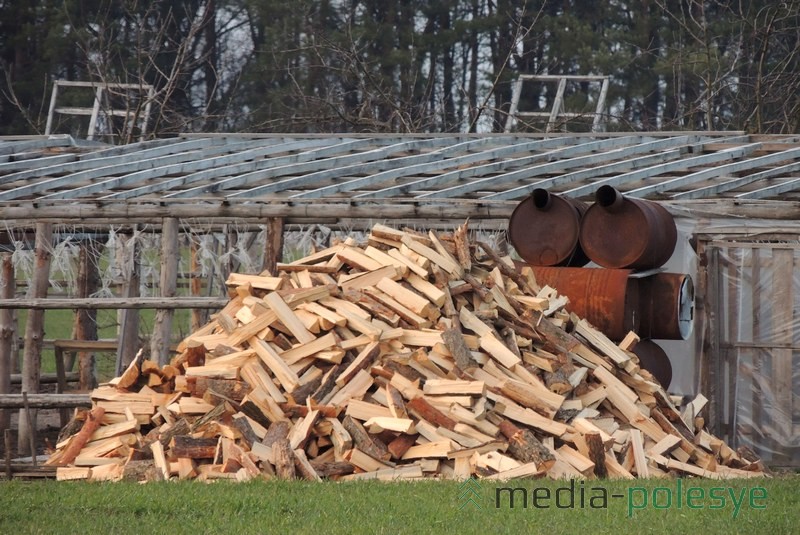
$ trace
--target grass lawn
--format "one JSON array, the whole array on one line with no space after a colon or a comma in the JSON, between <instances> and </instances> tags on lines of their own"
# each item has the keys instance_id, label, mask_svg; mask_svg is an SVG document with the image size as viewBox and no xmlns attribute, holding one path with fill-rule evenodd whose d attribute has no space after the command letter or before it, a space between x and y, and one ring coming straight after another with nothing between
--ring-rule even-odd
<instances>
[{"instance_id":1,"label":"grass lawn","mask_svg":"<svg viewBox=\"0 0 800 535\"><path fill-rule=\"evenodd\" d=\"M607 533L754 534L758 533L781 534L797 533L800 516L800 476L787 476L770 479L716 481L693 479L681 480L682 492L677 492L677 480L584 482L585 506L580 508L579 482L575 482L574 508L555 508L555 494L561 490L561 505L569 505L569 481L523 480L501 484L479 483L472 501L465 500L463 484L453 482L383 483L378 482L322 483L263 481L240 484L221 482L206 485L194 482L140 484L124 483L0 482L0 533L352 533ZM496 507L496 488L513 486L528 493L527 507L522 506L522 491L516 491L515 505L511 509L507 491L502 491L500 508ZM548 509L533 507L533 493L550 493ZM653 490L658 487L656 505L665 507L668 494L672 501L670 508L652 507ZM693 509L686 505L687 488L694 487ZM608 508L600 507L601 487L608 495ZM727 497L725 503L708 498L711 492ZM596 496L595 509L588 505L591 496ZM629 501L643 508L630 511ZM731 497L731 491L739 504L738 513ZM676 503L681 493L681 507ZM646 495L649 505L642 505Z\"/></svg>"}]
</instances>

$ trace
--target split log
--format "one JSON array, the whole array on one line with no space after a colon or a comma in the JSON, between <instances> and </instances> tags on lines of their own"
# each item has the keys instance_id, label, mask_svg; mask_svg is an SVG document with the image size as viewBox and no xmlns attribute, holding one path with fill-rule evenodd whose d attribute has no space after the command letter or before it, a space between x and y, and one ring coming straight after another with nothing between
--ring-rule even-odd
<instances>
[{"instance_id":1,"label":"split log","mask_svg":"<svg viewBox=\"0 0 800 535\"><path fill-rule=\"evenodd\" d=\"M295 467L295 456L290 445L289 440L285 439L278 439L272 446L272 450L274 459L275 471L278 478L286 480L290 480L295 479L296 474Z\"/></svg>"},{"instance_id":2,"label":"split log","mask_svg":"<svg viewBox=\"0 0 800 535\"><path fill-rule=\"evenodd\" d=\"M509 440L509 452L512 457L523 463L535 463L536 467L541 470L549 470L556 461L554 456L536 437L531 431L521 428L506 420L500 423L499 427L504 436Z\"/></svg>"},{"instance_id":3,"label":"split log","mask_svg":"<svg viewBox=\"0 0 800 535\"><path fill-rule=\"evenodd\" d=\"M182 458L180 457L195 459L214 459L218 444L218 440L214 438L196 438L186 435L173 436L169 444L169 449L173 457Z\"/></svg>"},{"instance_id":4,"label":"split log","mask_svg":"<svg viewBox=\"0 0 800 535\"><path fill-rule=\"evenodd\" d=\"M105 411L102 407L96 407L88 413L85 421L79 433L73 436L66 447L57 459L56 466L65 466L73 462L87 442L95 432L100 427Z\"/></svg>"},{"instance_id":5,"label":"split log","mask_svg":"<svg viewBox=\"0 0 800 535\"><path fill-rule=\"evenodd\" d=\"M361 451L379 461L384 461L391 458L391 454L385 444L376 438L373 439L367 432L365 428L356 420L349 416L346 416L342 422L344 428L352 438L355 446Z\"/></svg>"}]
</instances>

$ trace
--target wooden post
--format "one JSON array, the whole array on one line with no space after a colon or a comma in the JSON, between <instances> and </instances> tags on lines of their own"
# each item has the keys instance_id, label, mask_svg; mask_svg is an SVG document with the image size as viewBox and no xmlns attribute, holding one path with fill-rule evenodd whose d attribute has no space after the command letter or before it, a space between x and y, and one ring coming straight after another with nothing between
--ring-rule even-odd
<instances>
[{"instance_id":1,"label":"wooden post","mask_svg":"<svg viewBox=\"0 0 800 535\"><path fill-rule=\"evenodd\" d=\"M98 267L100 252L100 244L94 240L89 240L81 243L79 254L77 289L78 297L85 298L89 297L96 292L100 284L100 279ZM98 335L97 328L97 311L93 309L78 309L75 313L73 332L73 338L77 340L97 340ZM79 351L78 355L80 379L80 389L89 390L97 385L95 355L92 351Z\"/></svg>"},{"instance_id":2,"label":"wooden post","mask_svg":"<svg viewBox=\"0 0 800 535\"><path fill-rule=\"evenodd\" d=\"M0 395L11 393L11 377L13 366L16 331L14 323L13 311L9 309L0 310ZM0 298L6 299L13 298L16 290L15 275L11 252L7 252L0 255ZM0 410L0 432L10 427L11 412L6 410Z\"/></svg>"},{"instance_id":3,"label":"wooden post","mask_svg":"<svg viewBox=\"0 0 800 535\"><path fill-rule=\"evenodd\" d=\"M268 218L267 222L265 250L263 266L263 270L268 272L272 275L277 274L277 264L282 261L284 240L284 218Z\"/></svg>"},{"instance_id":4,"label":"wooden post","mask_svg":"<svg viewBox=\"0 0 800 535\"><path fill-rule=\"evenodd\" d=\"M57 376L56 390L57 394L63 394L66 390L66 374L64 356L64 352L60 347L56 346L54 349L54 357L56 368L56 378ZM62 428L68 424L69 420L69 412L63 408L60 412L60 424ZM40 375L40 385L42 381L42 377Z\"/></svg>"},{"instance_id":5,"label":"wooden post","mask_svg":"<svg viewBox=\"0 0 800 535\"><path fill-rule=\"evenodd\" d=\"M10 429L5 429L4 434L5 460L6 479L9 481L12 479L12 470L11 466L12 452L12 438Z\"/></svg>"},{"instance_id":6,"label":"wooden post","mask_svg":"<svg viewBox=\"0 0 800 535\"><path fill-rule=\"evenodd\" d=\"M226 224L223 227L223 234L221 246L222 247L220 258L225 254L226 261L221 264L223 279L227 279L231 272L233 272L233 263L234 265L233 255L229 254L236 248L236 243L237 239L236 234L233 230L232 225Z\"/></svg>"},{"instance_id":7,"label":"wooden post","mask_svg":"<svg viewBox=\"0 0 800 535\"><path fill-rule=\"evenodd\" d=\"M177 293L177 280L179 253L179 242L178 238L179 232L178 220L174 218L164 218L162 222L160 276L161 297L175 297ZM151 340L151 360L157 361L160 366L169 363L169 350L174 312L173 310L158 309L156 314L153 334Z\"/></svg>"},{"instance_id":8,"label":"wooden post","mask_svg":"<svg viewBox=\"0 0 800 535\"><path fill-rule=\"evenodd\" d=\"M201 266L198 258L199 250L198 238L190 237L190 279L189 283L190 289L190 295L193 297L200 297L202 289L202 280L200 277ZM191 332L195 332L201 328L205 323L206 310L202 309L191 309L191 325L190 323Z\"/></svg>"},{"instance_id":9,"label":"wooden post","mask_svg":"<svg viewBox=\"0 0 800 535\"><path fill-rule=\"evenodd\" d=\"M119 376L134 359L139 348L139 311L134 309L123 309L119 315L119 322L120 326L115 375ZM122 291L123 297L140 297L140 258L135 226L133 233L121 242L120 247L124 252L122 256L123 260L123 287Z\"/></svg>"},{"instance_id":10,"label":"wooden post","mask_svg":"<svg viewBox=\"0 0 800 535\"><path fill-rule=\"evenodd\" d=\"M717 381L720 376L720 372L717 367L720 361L719 344L719 334L717 328L717 318L719 313L721 297L720 292L719 261L719 251L717 247L706 247L704 243L702 249L698 251L701 259L700 281L703 292L698 298L699 310L698 320L703 320L704 336L698 336L698 340L702 340L701 357L701 390L709 399L707 425L712 433L719 435L722 421L722 414L719 409L724 401L721 396Z\"/></svg>"},{"instance_id":11,"label":"wooden post","mask_svg":"<svg viewBox=\"0 0 800 535\"><path fill-rule=\"evenodd\" d=\"M39 393L39 379L41 368L42 341L44 332L44 310L29 310L26 325L23 358L23 372L21 391L29 393ZM36 223L34 271L30 289L33 298L45 298L48 290L53 241L53 223ZM18 451L22 454L30 449L30 439L36 427L37 417L37 411L32 409L29 421L23 409L19 418ZM31 456L35 455L36 451L30 451Z\"/></svg>"},{"instance_id":12,"label":"wooden post","mask_svg":"<svg viewBox=\"0 0 800 535\"><path fill-rule=\"evenodd\" d=\"M36 456L37 458L36 447L36 429L37 427L34 423L33 418L29 404L27 392L23 390L22 394L24 407L23 408L26 423L29 430L28 437L29 446L31 454L33 467L36 467L37 463Z\"/></svg>"},{"instance_id":13,"label":"wooden post","mask_svg":"<svg viewBox=\"0 0 800 535\"><path fill-rule=\"evenodd\" d=\"M770 383L773 389L774 404L770 411L770 418L773 428L777 430L777 436L772 437L773 463L780 464L792 461L787 443L788 437L792 437L793 426L792 421L793 349L794 295L793 287L794 261L794 251L790 248L775 248L772 253L773 283L772 309L773 337L776 346L772 351Z\"/></svg>"}]
</instances>

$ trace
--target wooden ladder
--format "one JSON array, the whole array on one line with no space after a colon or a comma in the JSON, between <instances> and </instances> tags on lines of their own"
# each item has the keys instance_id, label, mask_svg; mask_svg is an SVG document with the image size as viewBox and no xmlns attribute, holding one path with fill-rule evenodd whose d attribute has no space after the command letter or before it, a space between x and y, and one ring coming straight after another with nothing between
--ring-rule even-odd
<instances>
[{"instance_id":1,"label":"wooden ladder","mask_svg":"<svg viewBox=\"0 0 800 535\"><path fill-rule=\"evenodd\" d=\"M545 132L552 132L560 119L570 119L589 116L593 116L592 132L600 132L605 131L605 102L608 90L610 77L606 76L554 75L520 75L514 82L511 105L507 118L505 128L506 133L511 132L514 122L523 117L547 117ZM594 82L602 84L594 113L586 113L566 112L564 108L564 92L568 81L573 82ZM558 83L552 109L548 112L529 112L519 111L519 106L523 82ZM566 124L562 122L562 127L566 132Z\"/></svg>"},{"instance_id":2,"label":"wooden ladder","mask_svg":"<svg viewBox=\"0 0 800 535\"><path fill-rule=\"evenodd\" d=\"M89 116L90 120L87 133L87 140L93 140L96 134L98 118L101 112L106 116L131 118L133 112L129 109L101 109L101 104L109 89L131 90L136 88L147 95L143 115L139 118L140 128L140 142L144 139L147 129L151 106L154 95L154 89L152 85L146 84L125 84L121 83L99 84L91 82L56 80L53 87L45 130L45 135L51 134L55 114L83 116ZM56 107L60 87L76 87L93 88L95 92L94 103L92 107Z\"/></svg>"}]
</instances>

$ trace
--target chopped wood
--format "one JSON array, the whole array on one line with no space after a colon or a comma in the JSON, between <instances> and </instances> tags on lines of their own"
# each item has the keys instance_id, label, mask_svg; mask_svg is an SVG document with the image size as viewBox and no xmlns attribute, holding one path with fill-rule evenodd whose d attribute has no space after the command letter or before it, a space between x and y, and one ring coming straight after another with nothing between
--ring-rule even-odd
<instances>
[{"instance_id":1,"label":"chopped wood","mask_svg":"<svg viewBox=\"0 0 800 535\"><path fill-rule=\"evenodd\" d=\"M508 450L512 457L524 463L535 463L540 469L547 470L554 464L555 458L551 452L540 442L532 432L526 429L520 428L507 421L502 421L499 426L500 430L508 440Z\"/></svg>"},{"instance_id":2,"label":"chopped wood","mask_svg":"<svg viewBox=\"0 0 800 535\"><path fill-rule=\"evenodd\" d=\"M277 290L283 285L284 279L280 277L272 277L257 275L252 275L237 273L231 273L226 281L226 285L231 286L240 286L249 285L253 288L255 288L272 291Z\"/></svg>"},{"instance_id":3,"label":"chopped wood","mask_svg":"<svg viewBox=\"0 0 800 535\"><path fill-rule=\"evenodd\" d=\"M387 407L359 400L351 399L348 403L345 414L361 421L366 421L372 418L391 418L395 417Z\"/></svg>"},{"instance_id":4,"label":"chopped wood","mask_svg":"<svg viewBox=\"0 0 800 535\"><path fill-rule=\"evenodd\" d=\"M350 382L358 372L365 369L370 366L375 359L380 355L380 344L377 342L372 342L365 347L356 357L352 362L335 380L336 384L341 387Z\"/></svg>"},{"instance_id":5,"label":"chopped wood","mask_svg":"<svg viewBox=\"0 0 800 535\"><path fill-rule=\"evenodd\" d=\"M316 337L310 332L281 297L278 293L273 292L266 295L264 299L278 318L291 332L298 341L302 343L307 343L315 341Z\"/></svg>"},{"instance_id":6,"label":"chopped wood","mask_svg":"<svg viewBox=\"0 0 800 535\"><path fill-rule=\"evenodd\" d=\"M486 386L482 381L456 380L444 379L432 379L425 382L423 388L423 392L430 395L449 394L460 394L475 395L479 396L484 394Z\"/></svg>"},{"instance_id":7,"label":"chopped wood","mask_svg":"<svg viewBox=\"0 0 800 535\"><path fill-rule=\"evenodd\" d=\"M512 262L483 243L471 243L466 223L449 238L376 225L366 245L352 239L278 268L281 276L232 274L227 281L235 290L228 305L178 345L178 355L165 367L137 356L123 374L91 392L92 414L103 411L102 418L83 416L67 428L47 463L59 465L56 478L97 480L222 479L245 481L258 477L353 480L440 479L543 477L664 477L674 472L697 477L750 477L764 474L764 466L752 452L738 453L703 428L703 395L681 408L629 353L637 338L633 332L618 346L582 318L567 313L557 288L539 288L530 268L515 269Z\"/></svg>"},{"instance_id":8,"label":"chopped wood","mask_svg":"<svg viewBox=\"0 0 800 535\"><path fill-rule=\"evenodd\" d=\"M360 423L349 416L346 416L342 422L344 428L352 438L354 446L360 451L379 461L384 461L390 459L391 455L386 445L377 438L372 438Z\"/></svg>"},{"instance_id":9,"label":"chopped wood","mask_svg":"<svg viewBox=\"0 0 800 535\"><path fill-rule=\"evenodd\" d=\"M281 479L290 480L295 479L296 474L295 463L295 456L288 439L284 438L276 441L272 446L272 453L277 477Z\"/></svg>"},{"instance_id":10,"label":"chopped wood","mask_svg":"<svg viewBox=\"0 0 800 535\"><path fill-rule=\"evenodd\" d=\"M383 278L374 286L379 290L409 309L414 313L422 317L429 318L433 315L436 309L432 303L426 298L405 287L389 278Z\"/></svg>"},{"instance_id":11,"label":"chopped wood","mask_svg":"<svg viewBox=\"0 0 800 535\"><path fill-rule=\"evenodd\" d=\"M417 397L408 401L406 407L410 414L415 415L419 418L450 430L454 430L456 422L430 404L427 400L422 397Z\"/></svg>"},{"instance_id":12,"label":"chopped wood","mask_svg":"<svg viewBox=\"0 0 800 535\"><path fill-rule=\"evenodd\" d=\"M480 337L480 347L483 349L499 362L508 368L512 368L517 364L522 362L519 356L512 351L492 333L484 335Z\"/></svg>"},{"instance_id":13,"label":"chopped wood","mask_svg":"<svg viewBox=\"0 0 800 535\"><path fill-rule=\"evenodd\" d=\"M101 407L96 407L87 413L86 419L81 429L77 434L73 435L58 458L58 463L53 463L62 466L66 466L73 462L84 447L94 434L97 433L102 421L105 409Z\"/></svg>"},{"instance_id":14,"label":"chopped wood","mask_svg":"<svg viewBox=\"0 0 800 535\"><path fill-rule=\"evenodd\" d=\"M269 344L256 338L251 338L250 342L255 351L264 363L273 373L287 392L290 393L299 385L299 378L294 371L291 370L287 364Z\"/></svg>"},{"instance_id":15,"label":"chopped wood","mask_svg":"<svg viewBox=\"0 0 800 535\"><path fill-rule=\"evenodd\" d=\"M451 440L446 439L437 441L424 444L413 446L406 451L402 458L404 460L438 457L443 458L447 458L448 454L455 449Z\"/></svg>"},{"instance_id":16,"label":"chopped wood","mask_svg":"<svg viewBox=\"0 0 800 535\"><path fill-rule=\"evenodd\" d=\"M414 434L400 434L386 446L389 451L392 459L397 460L401 459L410 448L416 443L418 435Z\"/></svg>"},{"instance_id":17,"label":"chopped wood","mask_svg":"<svg viewBox=\"0 0 800 535\"><path fill-rule=\"evenodd\" d=\"M169 444L169 448L171 456L179 458L200 459L213 459L215 455L218 442L216 438L198 438L187 435L183 435L173 437Z\"/></svg>"},{"instance_id":18,"label":"chopped wood","mask_svg":"<svg viewBox=\"0 0 800 535\"><path fill-rule=\"evenodd\" d=\"M415 425L413 420L390 417L378 417L373 417L366 421L364 425L368 430L370 434L378 434L386 430L407 434L415 433Z\"/></svg>"}]
</instances>

